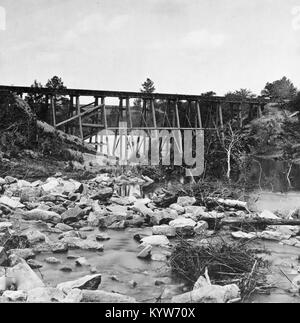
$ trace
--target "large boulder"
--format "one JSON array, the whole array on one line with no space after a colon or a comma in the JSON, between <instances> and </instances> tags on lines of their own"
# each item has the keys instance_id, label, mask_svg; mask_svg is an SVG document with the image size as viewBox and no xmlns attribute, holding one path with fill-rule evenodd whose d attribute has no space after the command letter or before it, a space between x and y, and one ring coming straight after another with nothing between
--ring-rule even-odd
<instances>
[{"instance_id":1,"label":"large boulder","mask_svg":"<svg viewBox=\"0 0 300 323\"><path fill-rule=\"evenodd\" d=\"M152 236L146 237L141 240L142 243L146 245L159 246L164 246L169 244L170 243L167 237L163 235L154 235Z\"/></svg>"},{"instance_id":2,"label":"large boulder","mask_svg":"<svg viewBox=\"0 0 300 323\"><path fill-rule=\"evenodd\" d=\"M80 221L84 216L85 214L84 210L77 206L75 208L69 209L62 214L61 217L62 221L67 224Z\"/></svg>"},{"instance_id":3,"label":"large boulder","mask_svg":"<svg viewBox=\"0 0 300 323\"><path fill-rule=\"evenodd\" d=\"M34 289L34 288L43 287L45 286L43 282L24 260L21 260L18 264L13 267L9 268L7 268L7 276L13 279L18 290L28 291Z\"/></svg>"},{"instance_id":4,"label":"large boulder","mask_svg":"<svg viewBox=\"0 0 300 323\"><path fill-rule=\"evenodd\" d=\"M159 226L153 226L152 231L153 235L164 235L168 237L175 237L176 235L176 229L174 227L167 225L161 225Z\"/></svg>"},{"instance_id":5,"label":"large boulder","mask_svg":"<svg viewBox=\"0 0 300 323\"><path fill-rule=\"evenodd\" d=\"M61 290L65 293L69 293L72 289L76 289L97 290L101 282L101 274L94 274L96 275L91 275L85 276L76 280L72 281L65 282L57 285L57 289Z\"/></svg>"},{"instance_id":6,"label":"large boulder","mask_svg":"<svg viewBox=\"0 0 300 323\"><path fill-rule=\"evenodd\" d=\"M48 222L56 224L60 222L61 222L61 216L58 214L54 212L49 211L38 208L26 212L22 212L22 217L26 220L31 220Z\"/></svg>"},{"instance_id":7,"label":"large boulder","mask_svg":"<svg viewBox=\"0 0 300 323\"><path fill-rule=\"evenodd\" d=\"M0 204L1 204L10 208L14 210L19 208L23 208L26 206L21 203L19 198L11 198L7 196L4 195L0 197Z\"/></svg>"}]
</instances>

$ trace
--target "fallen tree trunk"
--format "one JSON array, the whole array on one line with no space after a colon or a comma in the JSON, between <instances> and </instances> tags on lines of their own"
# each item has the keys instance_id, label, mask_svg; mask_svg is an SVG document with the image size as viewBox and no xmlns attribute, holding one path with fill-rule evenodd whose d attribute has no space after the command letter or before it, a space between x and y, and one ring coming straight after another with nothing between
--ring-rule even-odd
<instances>
[{"instance_id":1,"label":"fallen tree trunk","mask_svg":"<svg viewBox=\"0 0 300 323\"><path fill-rule=\"evenodd\" d=\"M214 203L217 205L221 205L226 207L239 209L246 210L247 210L247 202L245 202L237 200L224 199L218 198L220 199L212 198L207 198L207 201L210 203Z\"/></svg>"}]
</instances>

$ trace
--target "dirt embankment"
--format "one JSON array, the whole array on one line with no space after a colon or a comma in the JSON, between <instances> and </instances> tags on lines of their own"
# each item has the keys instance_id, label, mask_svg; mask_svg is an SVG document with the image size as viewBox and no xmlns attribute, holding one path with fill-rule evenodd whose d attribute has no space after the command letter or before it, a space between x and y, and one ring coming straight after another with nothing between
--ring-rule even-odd
<instances>
[{"instance_id":1,"label":"dirt embankment","mask_svg":"<svg viewBox=\"0 0 300 323\"><path fill-rule=\"evenodd\" d=\"M56 129L50 125L42 121L38 120L35 114L27 103L15 94L0 95L0 175L4 176L8 173L18 177L35 178L47 177L51 174L59 171L63 172L69 172L74 177L75 172L79 177L88 170L83 165L85 153L94 155L96 150L94 146L84 142L77 137L65 133Z\"/></svg>"}]
</instances>

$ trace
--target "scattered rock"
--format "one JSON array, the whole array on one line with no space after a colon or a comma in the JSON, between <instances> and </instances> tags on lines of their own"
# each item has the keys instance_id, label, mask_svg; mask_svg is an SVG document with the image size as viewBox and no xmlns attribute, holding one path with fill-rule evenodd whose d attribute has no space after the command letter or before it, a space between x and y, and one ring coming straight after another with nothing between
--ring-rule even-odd
<instances>
[{"instance_id":1,"label":"scattered rock","mask_svg":"<svg viewBox=\"0 0 300 323\"><path fill-rule=\"evenodd\" d=\"M106 241L111 239L109 235L105 233L99 233L98 235L97 233L96 240L100 242L102 241Z\"/></svg>"},{"instance_id":2,"label":"scattered rock","mask_svg":"<svg viewBox=\"0 0 300 323\"><path fill-rule=\"evenodd\" d=\"M185 196L181 196L183 197L178 197L177 204L183 207L191 206L195 204L196 203L196 199L193 197Z\"/></svg>"},{"instance_id":3,"label":"scattered rock","mask_svg":"<svg viewBox=\"0 0 300 323\"><path fill-rule=\"evenodd\" d=\"M57 286L58 289L64 291L62 292L67 293L71 291L69 290L76 289L81 289L94 290L98 289L99 286L101 282L101 276L100 274L97 274L93 275L89 275L76 280L62 283L58 285Z\"/></svg>"},{"instance_id":4,"label":"scattered rock","mask_svg":"<svg viewBox=\"0 0 300 323\"><path fill-rule=\"evenodd\" d=\"M18 208L23 208L26 206L19 202L19 199L14 198L14 199L4 195L0 197L0 204L2 204L14 210Z\"/></svg>"},{"instance_id":5,"label":"scattered rock","mask_svg":"<svg viewBox=\"0 0 300 323\"><path fill-rule=\"evenodd\" d=\"M43 265L37 261L32 259L28 259L27 262L27 263L30 267L32 269L38 269L43 267Z\"/></svg>"},{"instance_id":6,"label":"scattered rock","mask_svg":"<svg viewBox=\"0 0 300 323\"><path fill-rule=\"evenodd\" d=\"M169 241L167 237L163 235L155 235L147 237L141 239L142 243L143 243L147 245L157 246L168 245L169 243Z\"/></svg>"},{"instance_id":7,"label":"scattered rock","mask_svg":"<svg viewBox=\"0 0 300 323\"><path fill-rule=\"evenodd\" d=\"M63 301L65 297L64 293L60 290L56 288L46 287L38 287L40 288L36 288L29 291L28 292L27 302L34 303L46 303L57 302L61 302Z\"/></svg>"},{"instance_id":8,"label":"scattered rock","mask_svg":"<svg viewBox=\"0 0 300 323\"><path fill-rule=\"evenodd\" d=\"M82 294L81 302L86 303L136 303L136 301L134 298L124 295L116 293L112 293L100 290L96 290L92 291L88 290L84 290L83 289Z\"/></svg>"},{"instance_id":9,"label":"scattered rock","mask_svg":"<svg viewBox=\"0 0 300 323\"><path fill-rule=\"evenodd\" d=\"M54 257L49 257L45 259L46 262L50 264L61 264L61 261L58 259Z\"/></svg>"},{"instance_id":10,"label":"scattered rock","mask_svg":"<svg viewBox=\"0 0 300 323\"><path fill-rule=\"evenodd\" d=\"M259 214L259 218L264 219L279 219L275 214L270 211L266 210L265 210Z\"/></svg>"},{"instance_id":11,"label":"scattered rock","mask_svg":"<svg viewBox=\"0 0 300 323\"><path fill-rule=\"evenodd\" d=\"M77 222L82 219L84 215L84 211L79 207L77 205L77 207L70 209L65 212L61 215L61 218L64 223L69 224L75 222Z\"/></svg>"},{"instance_id":12,"label":"scattered rock","mask_svg":"<svg viewBox=\"0 0 300 323\"><path fill-rule=\"evenodd\" d=\"M176 235L176 229L174 227L167 225L161 225L159 226L153 226L152 231L153 235L164 235L168 237L175 237Z\"/></svg>"},{"instance_id":13,"label":"scattered rock","mask_svg":"<svg viewBox=\"0 0 300 323\"><path fill-rule=\"evenodd\" d=\"M75 262L77 266L90 266L90 265L86 258L85 257L81 257L77 259L76 260Z\"/></svg>"},{"instance_id":14,"label":"scattered rock","mask_svg":"<svg viewBox=\"0 0 300 323\"><path fill-rule=\"evenodd\" d=\"M208 231L209 226L207 222L205 221L199 221L194 228L194 232L198 235L200 235L206 232L207 229Z\"/></svg>"},{"instance_id":15,"label":"scattered rock","mask_svg":"<svg viewBox=\"0 0 300 323\"><path fill-rule=\"evenodd\" d=\"M140 258L146 258L150 257L151 253L152 247L151 245L146 245L148 246L145 246L143 250L139 253L137 257Z\"/></svg>"},{"instance_id":16,"label":"scattered rock","mask_svg":"<svg viewBox=\"0 0 300 323\"><path fill-rule=\"evenodd\" d=\"M14 302L26 302L27 298L27 294L26 292L22 290L16 291L10 291L8 290L4 292L2 296L3 297L5 301Z\"/></svg>"},{"instance_id":17,"label":"scattered rock","mask_svg":"<svg viewBox=\"0 0 300 323\"><path fill-rule=\"evenodd\" d=\"M22 216L25 220L29 220L42 221L48 222L56 224L60 222L61 222L61 216L58 214L57 213L37 208L26 212L22 212Z\"/></svg>"},{"instance_id":18,"label":"scattered rock","mask_svg":"<svg viewBox=\"0 0 300 323\"><path fill-rule=\"evenodd\" d=\"M34 253L33 249L27 248L23 249L12 249L8 251L9 256L10 255L14 255L23 259L26 260L30 259L35 257L35 253Z\"/></svg>"}]
</instances>

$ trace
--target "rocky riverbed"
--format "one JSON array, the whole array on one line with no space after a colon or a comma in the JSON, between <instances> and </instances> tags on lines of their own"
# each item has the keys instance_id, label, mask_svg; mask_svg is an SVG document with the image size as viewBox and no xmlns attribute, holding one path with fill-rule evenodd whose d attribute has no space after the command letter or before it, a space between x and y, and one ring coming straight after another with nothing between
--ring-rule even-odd
<instances>
[{"instance_id":1,"label":"rocky riverbed","mask_svg":"<svg viewBox=\"0 0 300 323\"><path fill-rule=\"evenodd\" d=\"M152 183L151 179L147 177L122 176L114 177L108 174L101 174L90 180L80 182L64 177L59 173L45 181L29 182L8 176L0 179L0 302L7 302L180 302L231 302L240 300L240 289L235 283L224 286L213 285L207 278L200 277L192 290L172 274L169 259L179 237L190 241L204 244L220 234L210 227L208 219L237 218L277 219L279 215L266 211L256 213L248 211L246 203L238 201L217 200L218 207L208 209L191 196L168 196L164 190L159 190L149 198L145 198L137 192L131 196L120 196L121 187L125 185L140 185ZM221 234L233 240L251 240L265 241L277 246L283 245L297 250L300 245L299 233L300 226L270 226L261 231L221 229ZM299 278L296 274L289 288L296 295ZM298 218L298 209L288 215L289 218ZM168 206L162 207L162 201L168 201Z\"/></svg>"}]
</instances>

